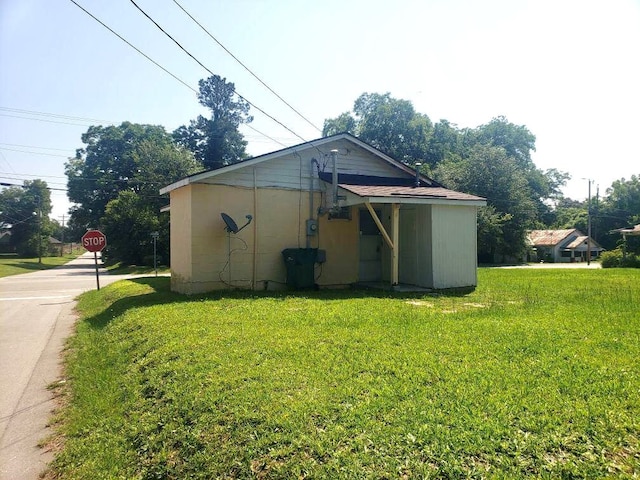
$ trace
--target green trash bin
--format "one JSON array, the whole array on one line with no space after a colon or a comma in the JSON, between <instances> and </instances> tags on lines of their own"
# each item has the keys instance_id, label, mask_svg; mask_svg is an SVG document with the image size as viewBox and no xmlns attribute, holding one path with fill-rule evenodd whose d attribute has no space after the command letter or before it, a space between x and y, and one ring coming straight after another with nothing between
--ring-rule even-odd
<instances>
[{"instance_id":1,"label":"green trash bin","mask_svg":"<svg viewBox=\"0 0 640 480\"><path fill-rule=\"evenodd\" d=\"M317 258L317 248L289 248L283 250L282 253L286 268L287 285L292 288L300 289L315 288L315 265Z\"/></svg>"}]
</instances>

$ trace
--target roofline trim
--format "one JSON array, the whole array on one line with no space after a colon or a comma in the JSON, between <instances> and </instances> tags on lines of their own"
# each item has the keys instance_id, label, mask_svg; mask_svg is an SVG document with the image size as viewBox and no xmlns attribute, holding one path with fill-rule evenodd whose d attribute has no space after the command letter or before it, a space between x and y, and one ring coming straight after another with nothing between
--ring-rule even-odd
<instances>
[{"instance_id":1,"label":"roofline trim","mask_svg":"<svg viewBox=\"0 0 640 480\"><path fill-rule=\"evenodd\" d=\"M174 190L200 181L209 178L234 171L243 168L250 167L277 157L312 148L317 148L333 141L342 139L347 140L364 149L395 167L411 175L415 175L415 170L389 156L372 146L366 143L349 133L340 133L335 135L325 137L289 147L261 155L216 169L198 173L184 178L177 181L160 189L160 194L163 195L169 193ZM426 183L435 186L442 187L438 182L419 173L419 178Z\"/></svg>"}]
</instances>

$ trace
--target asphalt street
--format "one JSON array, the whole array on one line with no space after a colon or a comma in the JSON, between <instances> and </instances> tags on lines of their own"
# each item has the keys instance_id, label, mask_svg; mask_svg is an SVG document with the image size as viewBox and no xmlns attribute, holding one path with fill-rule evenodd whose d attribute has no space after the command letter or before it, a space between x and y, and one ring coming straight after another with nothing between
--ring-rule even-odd
<instances>
[{"instance_id":1,"label":"asphalt street","mask_svg":"<svg viewBox=\"0 0 640 480\"><path fill-rule=\"evenodd\" d=\"M55 405L53 394L47 387L61 378L61 354L65 340L72 332L76 317L74 316L75 298L82 292L96 288L95 264L93 254L87 253L64 266L21 275L0 278L0 480L36 480L53 457L53 453L38 447L38 443L49 434L47 425ZM100 287L124 277L118 276L109 276L100 268Z\"/></svg>"}]
</instances>

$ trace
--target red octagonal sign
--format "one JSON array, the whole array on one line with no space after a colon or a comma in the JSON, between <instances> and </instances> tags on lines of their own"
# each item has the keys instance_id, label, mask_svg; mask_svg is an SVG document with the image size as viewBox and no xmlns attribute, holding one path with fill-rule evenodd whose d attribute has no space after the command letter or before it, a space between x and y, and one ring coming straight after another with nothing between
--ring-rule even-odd
<instances>
[{"instance_id":1,"label":"red octagonal sign","mask_svg":"<svg viewBox=\"0 0 640 480\"><path fill-rule=\"evenodd\" d=\"M90 252L98 252L103 250L107 244L106 237L101 231L97 230L91 230L82 235L81 242L84 248Z\"/></svg>"}]
</instances>

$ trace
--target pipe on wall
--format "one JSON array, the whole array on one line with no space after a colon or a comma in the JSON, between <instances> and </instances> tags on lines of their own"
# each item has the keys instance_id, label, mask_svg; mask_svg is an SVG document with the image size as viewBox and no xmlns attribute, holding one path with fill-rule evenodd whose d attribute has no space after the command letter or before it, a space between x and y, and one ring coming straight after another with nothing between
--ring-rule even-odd
<instances>
[{"instance_id":1,"label":"pipe on wall","mask_svg":"<svg viewBox=\"0 0 640 480\"><path fill-rule=\"evenodd\" d=\"M332 208L337 211L338 208L338 179L337 162L338 150L335 149L330 151L332 162Z\"/></svg>"},{"instance_id":2,"label":"pipe on wall","mask_svg":"<svg viewBox=\"0 0 640 480\"><path fill-rule=\"evenodd\" d=\"M254 196L253 200L254 204L253 206L255 222L254 221L253 236L253 261L252 284L252 290L257 290L257 260L258 238L258 230L257 221L258 217L257 213L258 203L258 195L257 182L256 169L254 166L253 171L253 192Z\"/></svg>"}]
</instances>

